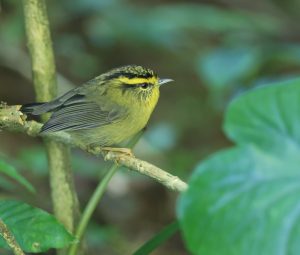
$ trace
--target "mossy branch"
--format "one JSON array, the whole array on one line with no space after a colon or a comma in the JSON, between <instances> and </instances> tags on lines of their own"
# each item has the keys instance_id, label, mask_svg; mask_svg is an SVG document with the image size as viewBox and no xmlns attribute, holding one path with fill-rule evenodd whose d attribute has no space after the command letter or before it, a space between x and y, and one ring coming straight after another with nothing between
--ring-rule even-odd
<instances>
[{"instance_id":1,"label":"mossy branch","mask_svg":"<svg viewBox=\"0 0 300 255\"><path fill-rule=\"evenodd\" d=\"M56 74L52 45L49 28L49 23L46 10L46 5L44 0L23 0L25 24L29 51L31 56L33 80L36 94L36 101L43 102L52 100L57 95ZM70 232L74 232L76 227L75 224L79 218L79 209L77 197L74 187L72 173L70 165L70 152L68 147L64 144L55 142L52 140L44 139L47 151L49 168L52 202L53 202L54 212L59 221L61 221ZM32 130L34 133L34 125L31 125Z\"/></svg>"},{"instance_id":2,"label":"mossy branch","mask_svg":"<svg viewBox=\"0 0 300 255\"><path fill-rule=\"evenodd\" d=\"M145 161L129 156L116 152L110 152L104 155L105 160L116 162L120 165L124 166L134 171L136 171L142 174L150 177L154 179L158 182L162 184L169 189L177 191L183 191L187 189L187 184L178 178L163 170ZM0 129L17 132L27 133L30 136L40 136L39 131L43 125L35 121L26 121L26 115L23 115L19 110L20 106L7 106L2 103L2 108L0 105ZM91 153L95 155L101 155L101 148L94 148L92 149L86 146L83 146L69 135L68 133L62 131L60 132L46 134L42 135L52 140L58 141L73 147L79 147L83 150L87 152Z\"/></svg>"}]
</instances>

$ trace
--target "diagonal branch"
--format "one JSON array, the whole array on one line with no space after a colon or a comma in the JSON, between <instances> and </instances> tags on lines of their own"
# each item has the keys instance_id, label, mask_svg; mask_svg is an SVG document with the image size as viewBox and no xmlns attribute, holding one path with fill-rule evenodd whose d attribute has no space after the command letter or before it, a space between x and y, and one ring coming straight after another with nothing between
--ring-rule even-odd
<instances>
[{"instance_id":1,"label":"diagonal branch","mask_svg":"<svg viewBox=\"0 0 300 255\"><path fill-rule=\"evenodd\" d=\"M181 180L176 176L174 176L167 172L145 161L138 159L134 157L128 156L118 152L110 152L105 155L104 159L106 160L113 161L134 171L136 171L142 174L150 177L154 179L168 188L172 190L179 191L183 191L187 189L187 184ZM20 106L8 106L3 103L0 106L0 129L15 132L21 132L33 137L40 136L39 132L42 126L42 124L35 121L26 121L26 115L25 115L19 111ZM102 152L100 148L94 148L92 149L87 146L84 146L70 136L68 133L62 131L57 133L43 134L42 136L68 145L74 147L78 147L85 151L95 155L100 155Z\"/></svg>"}]
</instances>

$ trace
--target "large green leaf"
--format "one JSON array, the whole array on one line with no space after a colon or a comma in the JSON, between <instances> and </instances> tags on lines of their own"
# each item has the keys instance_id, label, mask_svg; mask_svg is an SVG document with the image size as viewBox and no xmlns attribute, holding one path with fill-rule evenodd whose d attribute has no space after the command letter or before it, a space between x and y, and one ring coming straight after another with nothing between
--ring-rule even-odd
<instances>
[{"instance_id":1,"label":"large green leaf","mask_svg":"<svg viewBox=\"0 0 300 255\"><path fill-rule=\"evenodd\" d=\"M225 121L225 132L229 138L238 144L254 144L267 151L274 151L285 152L287 149L298 150L300 141L300 80L297 79L260 88L240 97L233 101L228 110Z\"/></svg>"},{"instance_id":2,"label":"large green leaf","mask_svg":"<svg viewBox=\"0 0 300 255\"><path fill-rule=\"evenodd\" d=\"M225 132L238 146L217 153L199 165L191 178L188 191L181 196L178 206L178 214L186 243L190 251L194 254L217 255L256 255L260 254L285 255L295 255L300 254L300 131L300 80L297 79L256 89L239 97L231 103L227 112L225 123Z\"/></svg>"},{"instance_id":3,"label":"large green leaf","mask_svg":"<svg viewBox=\"0 0 300 255\"><path fill-rule=\"evenodd\" d=\"M72 242L73 238L57 220L50 214L40 209L32 207L24 203L10 200L2 200L0 203L0 217L14 235L21 248L26 252L42 252L47 250L50 248L60 248L64 247ZM4 239L0 238L0 247L8 248Z\"/></svg>"}]
</instances>

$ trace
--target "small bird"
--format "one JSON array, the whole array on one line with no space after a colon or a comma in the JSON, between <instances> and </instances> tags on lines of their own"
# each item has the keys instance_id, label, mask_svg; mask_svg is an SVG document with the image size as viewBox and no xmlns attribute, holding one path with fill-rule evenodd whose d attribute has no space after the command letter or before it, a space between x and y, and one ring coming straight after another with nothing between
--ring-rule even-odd
<instances>
[{"instance_id":1,"label":"small bird","mask_svg":"<svg viewBox=\"0 0 300 255\"><path fill-rule=\"evenodd\" d=\"M39 115L49 112L53 112L50 118L42 127L40 134L61 131L66 131L82 145L87 146L99 146L106 150L114 150L113 146L118 145L137 133L145 127L157 103L159 96L159 89L161 85L173 81L172 79L160 79L152 70L136 65L127 65L104 73L78 87L71 90L50 102L28 104L21 106L21 111L26 114ZM118 151L122 151L122 148L114 148Z\"/></svg>"}]
</instances>

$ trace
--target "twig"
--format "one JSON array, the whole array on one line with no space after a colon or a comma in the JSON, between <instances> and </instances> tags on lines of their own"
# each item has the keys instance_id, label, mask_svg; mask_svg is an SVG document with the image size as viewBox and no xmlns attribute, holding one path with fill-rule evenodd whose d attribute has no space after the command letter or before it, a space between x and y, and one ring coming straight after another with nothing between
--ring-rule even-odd
<instances>
[{"instance_id":1,"label":"twig","mask_svg":"<svg viewBox=\"0 0 300 255\"><path fill-rule=\"evenodd\" d=\"M108 152L105 157L106 160L110 160L115 161L119 164L125 166L130 169L138 172L142 174L150 177L154 179L158 182L165 186L169 189L177 191L183 191L187 188L187 184L185 183L180 179L176 176L171 175L171 174L145 161L132 157L123 154L119 154L114 152Z\"/></svg>"},{"instance_id":2,"label":"twig","mask_svg":"<svg viewBox=\"0 0 300 255\"><path fill-rule=\"evenodd\" d=\"M168 188L172 190L179 191L183 191L187 189L187 184L178 178L163 170L145 161L116 152L110 152L105 155L105 159L111 161L115 162L132 170L152 178L159 182ZM35 121L26 121L26 116L22 114L19 110L20 106L7 106L2 103L2 110L0 104L0 127L4 130L26 133L30 136L40 136L39 131L42 125L42 124ZM94 148L92 149L86 146L84 146L71 137L68 133L62 131L58 132L49 134L45 134L42 136L64 143L73 147L79 147L83 150L87 152L91 153L95 155L99 155L102 153L100 148Z\"/></svg>"},{"instance_id":3,"label":"twig","mask_svg":"<svg viewBox=\"0 0 300 255\"><path fill-rule=\"evenodd\" d=\"M15 255L25 255L25 254L22 250L15 238L13 234L10 231L4 222L0 218L0 234L6 242L8 245L13 251Z\"/></svg>"}]
</instances>

